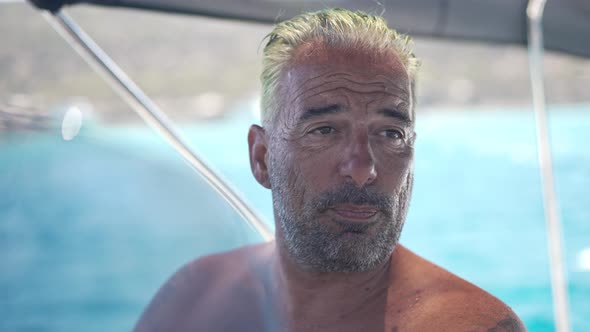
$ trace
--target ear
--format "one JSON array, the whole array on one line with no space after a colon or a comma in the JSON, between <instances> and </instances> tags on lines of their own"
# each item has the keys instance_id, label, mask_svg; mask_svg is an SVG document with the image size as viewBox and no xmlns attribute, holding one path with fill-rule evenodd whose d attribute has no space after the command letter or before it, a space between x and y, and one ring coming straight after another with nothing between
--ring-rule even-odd
<instances>
[{"instance_id":1,"label":"ear","mask_svg":"<svg viewBox=\"0 0 590 332\"><path fill-rule=\"evenodd\" d=\"M267 155L268 149L266 133L263 128L257 125L252 125L249 130L248 136L249 154L251 170L254 176L259 183L269 190L271 187L269 179L267 163Z\"/></svg>"}]
</instances>

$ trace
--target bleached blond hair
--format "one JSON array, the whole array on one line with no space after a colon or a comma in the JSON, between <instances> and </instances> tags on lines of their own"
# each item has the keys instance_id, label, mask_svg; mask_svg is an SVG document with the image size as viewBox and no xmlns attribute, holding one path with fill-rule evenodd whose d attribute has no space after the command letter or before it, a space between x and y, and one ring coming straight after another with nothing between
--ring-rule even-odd
<instances>
[{"instance_id":1,"label":"bleached blond hair","mask_svg":"<svg viewBox=\"0 0 590 332\"><path fill-rule=\"evenodd\" d=\"M394 52L399 58L408 73L413 91L415 76L420 65L419 61L412 52L412 42L410 37L399 33L387 26L387 22L381 17L368 14L363 12L336 8L301 14L291 19L277 24L271 33L264 38L268 40L263 52L263 68L261 76L262 89L261 106L262 125L268 126L273 123L280 107L280 78L292 62L297 48L308 43L317 42L326 47L351 48L381 53Z\"/></svg>"}]
</instances>

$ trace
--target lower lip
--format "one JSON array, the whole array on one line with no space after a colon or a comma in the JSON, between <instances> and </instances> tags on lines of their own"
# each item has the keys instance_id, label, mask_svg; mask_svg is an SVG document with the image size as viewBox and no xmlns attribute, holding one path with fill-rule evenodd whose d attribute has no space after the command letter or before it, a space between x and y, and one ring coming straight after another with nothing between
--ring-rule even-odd
<instances>
[{"instance_id":1,"label":"lower lip","mask_svg":"<svg viewBox=\"0 0 590 332\"><path fill-rule=\"evenodd\" d=\"M351 210L337 209L332 210L339 216L346 219L350 220L367 221L371 220L377 213L377 211L359 211Z\"/></svg>"}]
</instances>

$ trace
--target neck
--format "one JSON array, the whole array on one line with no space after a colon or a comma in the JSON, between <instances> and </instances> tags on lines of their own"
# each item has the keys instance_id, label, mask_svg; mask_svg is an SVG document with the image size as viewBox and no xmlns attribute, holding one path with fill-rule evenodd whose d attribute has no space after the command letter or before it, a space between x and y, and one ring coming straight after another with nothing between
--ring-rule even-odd
<instances>
[{"instance_id":1,"label":"neck","mask_svg":"<svg viewBox=\"0 0 590 332\"><path fill-rule=\"evenodd\" d=\"M272 270L281 312L286 315L287 321L321 321L325 322L334 319L340 319L369 311L376 312L382 310L387 296L387 290L392 280L392 266L394 262L395 250L389 259L370 271L345 273L308 271L293 260L281 242L278 236L272 266Z\"/></svg>"}]
</instances>

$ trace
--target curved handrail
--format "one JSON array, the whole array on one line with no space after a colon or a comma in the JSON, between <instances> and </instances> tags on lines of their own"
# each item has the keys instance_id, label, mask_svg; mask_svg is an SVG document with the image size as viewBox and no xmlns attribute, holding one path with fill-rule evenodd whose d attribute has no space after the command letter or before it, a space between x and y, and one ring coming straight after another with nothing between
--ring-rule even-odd
<instances>
[{"instance_id":1,"label":"curved handrail","mask_svg":"<svg viewBox=\"0 0 590 332\"><path fill-rule=\"evenodd\" d=\"M543 41L542 20L546 0L529 0L526 13L528 20L528 45L530 74L534 112L536 121L538 153L542 185L547 234L551 281L556 331L561 332L570 332L567 290L567 284L563 261L562 237L557 198L554 181L548 123L546 112L543 71Z\"/></svg>"},{"instance_id":2,"label":"curved handrail","mask_svg":"<svg viewBox=\"0 0 590 332\"><path fill-rule=\"evenodd\" d=\"M168 118L159 108L77 24L63 10L52 13L43 10L42 14L51 25L84 59L92 68L104 78L107 82L148 125L163 137L192 167L242 218L246 222L267 241L272 239L273 235L269 227L265 224L260 216L250 207L216 174L192 151L179 134L175 131L171 122Z\"/></svg>"}]
</instances>

